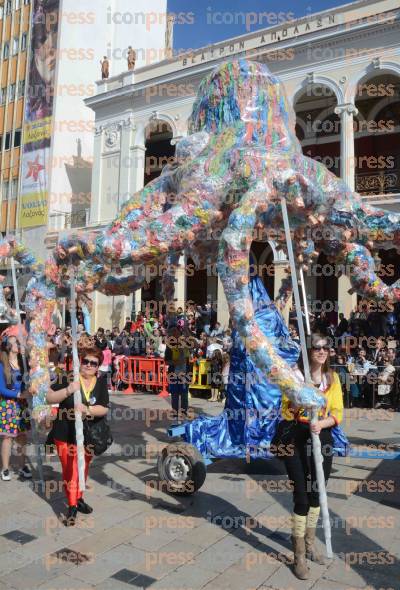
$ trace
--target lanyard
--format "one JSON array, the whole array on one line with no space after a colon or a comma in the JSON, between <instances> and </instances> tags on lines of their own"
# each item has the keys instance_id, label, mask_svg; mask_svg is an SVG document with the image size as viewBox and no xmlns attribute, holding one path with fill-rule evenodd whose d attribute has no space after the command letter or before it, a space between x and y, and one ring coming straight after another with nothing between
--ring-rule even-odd
<instances>
[{"instance_id":1,"label":"lanyard","mask_svg":"<svg viewBox=\"0 0 400 590\"><path fill-rule=\"evenodd\" d=\"M86 388L86 387L81 376L80 377L80 382L82 390L84 394L85 400L86 398L87 403L89 403L90 394L91 394L95 386L96 382L96 377L93 377L93 378L88 388Z\"/></svg>"}]
</instances>

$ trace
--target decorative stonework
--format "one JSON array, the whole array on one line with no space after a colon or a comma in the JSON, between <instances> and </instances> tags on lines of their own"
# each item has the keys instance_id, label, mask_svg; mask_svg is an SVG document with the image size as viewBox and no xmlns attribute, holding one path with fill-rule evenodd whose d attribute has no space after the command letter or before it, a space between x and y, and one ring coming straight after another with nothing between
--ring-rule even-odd
<instances>
[{"instance_id":1,"label":"decorative stonework","mask_svg":"<svg viewBox=\"0 0 400 590\"><path fill-rule=\"evenodd\" d=\"M116 124L112 126L111 126L105 130L105 144L106 148L111 149L115 148L120 138L120 136L121 124Z\"/></svg>"},{"instance_id":2,"label":"decorative stonework","mask_svg":"<svg viewBox=\"0 0 400 590\"><path fill-rule=\"evenodd\" d=\"M123 128L128 128L134 131L136 130L136 125L134 121L133 117L129 117L126 119L121 121L121 124Z\"/></svg>"},{"instance_id":3,"label":"decorative stonework","mask_svg":"<svg viewBox=\"0 0 400 590\"><path fill-rule=\"evenodd\" d=\"M138 152L142 152L145 153L147 148L146 149L145 145L139 144L135 144L131 146L130 145L130 150Z\"/></svg>"},{"instance_id":4,"label":"decorative stonework","mask_svg":"<svg viewBox=\"0 0 400 590\"><path fill-rule=\"evenodd\" d=\"M311 85L315 83L315 73L313 72L309 73L308 73L306 77L306 83L309 85Z\"/></svg>"},{"instance_id":5,"label":"decorative stonework","mask_svg":"<svg viewBox=\"0 0 400 590\"><path fill-rule=\"evenodd\" d=\"M300 94L304 93L304 90L313 85L321 86L325 86L330 89L335 96L339 104L344 103L344 93L342 88L339 84L334 78L312 72L306 74L304 79L296 86L291 94L292 98L292 104L296 104L295 103Z\"/></svg>"},{"instance_id":6,"label":"decorative stonework","mask_svg":"<svg viewBox=\"0 0 400 590\"><path fill-rule=\"evenodd\" d=\"M348 104L339 105L335 108L334 113L340 116L341 116L345 114L350 115L357 116L358 112L359 112L357 108L354 104L350 103L346 103Z\"/></svg>"},{"instance_id":7,"label":"decorative stonework","mask_svg":"<svg viewBox=\"0 0 400 590\"><path fill-rule=\"evenodd\" d=\"M372 62L371 62L374 69L381 69L381 61L380 57L377 57L373 59Z\"/></svg>"},{"instance_id":8,"label":"decorative stonework","mask_svg":"<svg viewBox=\"0 0 400 590\"><path fill-rule=\"evenodd\" d=\"M391 174L358 175L356 179L356 188L357 192L369 194L374 193L379 195L394 189L398 190L399 184L399 176L395 173L389 173Z\"/></svg>"},{"instance_id":9,"label":"decorative stonework","mask_svg":"<svg viewBox=\"0 0 400 590\"><path fill-rule=\"evenodd\" d=\"M95 129L95 135L98 136L104 133L106 137L105 140L105 145L109 148L114 147L118 141L122 128L127 129L136 130L136 126L133 117L129 116L128 118L121 120L116 122L116 121L96 126Z\"/></svg>"}]
</instances>

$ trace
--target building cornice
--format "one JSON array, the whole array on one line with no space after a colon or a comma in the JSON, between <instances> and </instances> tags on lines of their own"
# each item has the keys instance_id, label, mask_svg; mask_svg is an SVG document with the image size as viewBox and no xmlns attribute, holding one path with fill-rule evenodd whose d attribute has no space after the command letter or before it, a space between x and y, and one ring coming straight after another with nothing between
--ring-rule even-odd
<instances>
[{"instance_id":1,"label":"building cornice","mask_svg":"<svg viewBox=\"0 0 400 590\"><path fill-rule=\"evenodd\" d=\"M278 37L277 41L280 42L285 37L279 38L279 33L285 29L291 27L301 27L320 19L328 18L331 16L335 16L335 22L331 23L330 27L324 27L321 29L325 38L327 30L334 29L333 34L339 33L338 29L344 25L348 26L353 22L358 22L362 18L361 13L362 9L375 4L378 9L372 10L371 15L382 15L389 13L393 18L393 12L400 9L395 0L360 0L355 2L351 2L343 5L315 13L296 19L292 22L286 22L281 24L234 37L224 40L212 45L198 48L174 58L146 66L135 71L138 76L156 69L161 66L167 66L176 62L179 70L182 58L207 52L213 48L217 51L222 47L233 43L248 42L260 36L264 36L269 35ZM344 16L351 12L354 16L354 20L349 20ZM360 23L359 27L370 26L371 23ZM304 40L308 34L293 38ZM218 61L221 56L209 61L213 62ZM271 49L275 48L275 44L271 44ZM383 23L383 19L380 19L379 25ZM368 17L368 10L364 17ZM154 80L154 75L149 78ZM337 18L342 14L343 18ZM308 35L312 36L313 31Z\"/></svg>"},{"instance_id":2,"label":"building cornice","mask_svg":"<svg viewBox=\"0 0 400 590\"><path fill-rule=\"evenodd\" d=\"M297 55L301 55L317 47L333 47L349 43L353 43L358 40L381 36L389 31L400 30L400 21L396 21L390 25L363 23L353 29L349 30L323 30L319 36L306 35L293 39L288 42L277 42L270 46L261 46L252 52L251 59L261 58L271 52L288 48L295 49ZM145 95L149 88L162 84L177 83L181 80L199 81L216 66L217 60L212 60L174 71L159 74L154 77L128 85L122 85L109 91L87 98L84 104L95 111L115 101L123 102L135 99ZM279 76L283 81L288 78L301 72L306 68L310 71L310 65L295 67L289 67L279 70ZM328 64L336 63L342 58L338 57L315 64L312 68L314 72L325 71ZM380 48L382 52L399 51L398 46L392 45ZM355 56L351 63L365 63L366 56ZM161 62L149 67L155 70L160 67ZM224 42L228 45L230 41L237 43L238 37ZM232 57L240 57L241 53L234 53ZM258 36L262 35L263 31L259 31ZM280 62L271 62L271 66L275 64ZM121 81L124 75L120 75Z\"/></svg>"},{"instance_id":3,"label":"building cornice","mask_svg":"<svg viewBox=\"0 0 400 590\"><path fill-rule=\"evenodd\" d=\"M180 98L171 98L162 100L162 106L158 109L161 113L170 109L179 110L187 106L191 107L195 98L195 95L191 95ZM155 109L155 105L152 105L151 107L135 110L135 120L138 121L143 120L148 121L151 117Z\"/></svg>"}]
</instances>

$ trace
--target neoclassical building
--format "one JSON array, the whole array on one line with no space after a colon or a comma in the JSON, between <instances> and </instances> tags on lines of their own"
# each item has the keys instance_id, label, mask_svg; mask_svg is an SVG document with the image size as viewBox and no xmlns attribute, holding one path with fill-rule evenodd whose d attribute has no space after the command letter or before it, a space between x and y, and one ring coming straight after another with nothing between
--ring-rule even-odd
<instances>
[{"instance_id":1,"label":"neoclassical building","mask_svg":"<svg viewBox=\"0 0 400 590\"><path fill-rule=\"evenodd\" d=\"M95 113L94 157L90 225L99 229L113 219L123 202L159 174L163 166L174 157L175 144L187 134L187 122L200 80L220 61L241 56L266 63L274 74L278 75L285 87L297 116L297 134L305 154L322 161L331 171L341 176L370 202L392 210L400 210L400 6L399 0L361 0L331 10L308 16L290 23L227 40L189 55L183 55L97 82L97 93L84 101ZM327 311L350 313L357 302L356 295L348 295L349 281L345 276L337 277L322 255L305 280L313 309L317 311L324 305ZM227 320L227 311L221 286L212 270L192 273L190 261L182 262L176 294L179 305L185 299L202 303L208 300L218 303L218 315L224 324ZM132 299L115 297L109 300L100 294L95 295L93 327L123 321L133 306L138 309L141 301L158 301L159 286L156 278ZM277 292L286 262L276 252L274 241L253 242L252 250L256 271L262 276L272 297ZM393 276L382 279L392 282L400 277L399 259L395 251L375 253L385 267L393 266Z\"/></svg>"}]
</instances>

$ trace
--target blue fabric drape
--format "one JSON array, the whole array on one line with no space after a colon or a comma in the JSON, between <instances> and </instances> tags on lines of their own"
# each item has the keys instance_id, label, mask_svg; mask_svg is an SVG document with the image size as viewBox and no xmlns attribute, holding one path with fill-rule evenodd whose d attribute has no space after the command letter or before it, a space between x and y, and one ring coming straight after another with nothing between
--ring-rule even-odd
<instances>
[{"instance_id":1,"label":"blue fabric drape","mask_svg":"<svg viewBox=\"0 0 400 590\"><path fill-rule=\"evenodd\" d=\"M281 393L278 387L267 380L264 373L252 363L238 335L234 331L229 378L226 394L225 408L221 414L215 417L201 416L191 422L185 424L185 432L182 438L196 447L205 458L237 457L270 458L269 447L280 418ZM261 329L271 342L275 350L290 366L297 362L300 352L300 345L291 339L288 329L275 305L270 299L260 278L256 277L250 280L250 288L256 319ZM334 439L335 451L339 454L344 454L348 442L340 427L334 427L332 431Z\"/></svg>"}]
</instances>

